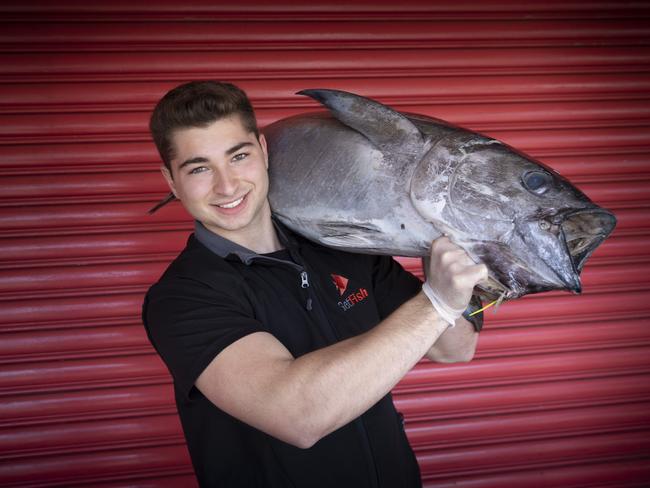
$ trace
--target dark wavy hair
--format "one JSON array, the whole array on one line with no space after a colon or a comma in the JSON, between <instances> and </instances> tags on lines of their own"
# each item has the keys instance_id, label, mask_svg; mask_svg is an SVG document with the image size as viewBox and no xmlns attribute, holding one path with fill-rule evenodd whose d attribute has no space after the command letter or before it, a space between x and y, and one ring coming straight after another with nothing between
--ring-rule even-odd
<instances>
[{"instance_id":1,"label":"dark wavy hair","mask_svg":"<svg viewBox=\"0 0 650 488\"><path fill-rule=\"evenodd\" d=\"M259 132L255 115L252 105L245 92L231 83L207 80L209 81L194 81L177 86L168 92L157 104L151 116L149 126L154 142L164 164L171 173L170 161L174 156L174 150L171 138L175 130L197 127L205 127L218 120L233 115L238 115L245 129L259 137Z\"/></svg>"}]
</instances>

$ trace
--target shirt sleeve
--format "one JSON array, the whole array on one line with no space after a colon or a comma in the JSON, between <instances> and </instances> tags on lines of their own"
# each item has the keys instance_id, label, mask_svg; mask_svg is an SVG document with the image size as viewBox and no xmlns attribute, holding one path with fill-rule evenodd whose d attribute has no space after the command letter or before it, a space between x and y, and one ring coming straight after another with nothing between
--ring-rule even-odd
<instances>
[{"instance_id":1,"label":"shirt sleeve","mask_svg":"<svg viewBox=\"0 0 650 488\"><path fill-rule=\"evenodd\" d=\"M251 307L241 295L216 290L205 284L188 279L180 279L173 283L158 283L151 288L145 299L143 307L143 320L149 339L167 366L179 391L187 398L191 391L197 378L216 356L229 345L248 334L266 330L262 324L254 318Z\"/></svg>"},{"instance_id":2,"label":"shirt sleeve","mask_svg":"<svg viewBox=\"0 0 650 488\"><path fill-rule=\"evenodd\" d=\"M421 290L422 282L415 276L404 269L394 258L387 256L377 256L374 261L373 274L373 284L378 307L381 318L384 319L405 302L414 296Z\"/></svg>"}]
</instances>

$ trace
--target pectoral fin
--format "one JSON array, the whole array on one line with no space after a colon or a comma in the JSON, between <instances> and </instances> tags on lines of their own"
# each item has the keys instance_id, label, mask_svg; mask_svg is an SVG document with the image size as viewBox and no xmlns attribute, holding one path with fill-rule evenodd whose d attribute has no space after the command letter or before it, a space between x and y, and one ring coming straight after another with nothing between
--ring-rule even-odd
<instances>
[{"instance_id":1,"label":"pectoral fin","mask_svg":"<svg viewBox=\"0 0 650 488\"><path fill-rule=\"evenodd\" d=\"M323 244L335 247L364 248L373 247L377 245L378 238L381 236L381 230L376 226L370 223L344 222L332 222L325 221L314 224L318 229L320 236L320 240Z\"/></svg>"}]
</instances>

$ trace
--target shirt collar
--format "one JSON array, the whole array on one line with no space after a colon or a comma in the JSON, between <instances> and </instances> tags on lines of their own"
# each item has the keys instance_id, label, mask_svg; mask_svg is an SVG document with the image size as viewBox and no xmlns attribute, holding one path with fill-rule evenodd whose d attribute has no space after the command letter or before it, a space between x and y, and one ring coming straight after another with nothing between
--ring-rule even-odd
<instances>
[{"instance_id":1,"label":"shirt collar","mask_svg":"<svg viewBox=\"0 0 650 488\"><path fill-rule=\"evenodd\" d=\"M252 260L262 256L247 248L225 238L207 229L201 222L195 220L195 236L198 241L214 253L223 258L227 258L233 256L237 258L246 265L251 264ZM296 247L296 242L287 229L282 226L279 222L273 219L274 224L280 241L286 248L291 249Z\"/></svg>"}]
</instances>

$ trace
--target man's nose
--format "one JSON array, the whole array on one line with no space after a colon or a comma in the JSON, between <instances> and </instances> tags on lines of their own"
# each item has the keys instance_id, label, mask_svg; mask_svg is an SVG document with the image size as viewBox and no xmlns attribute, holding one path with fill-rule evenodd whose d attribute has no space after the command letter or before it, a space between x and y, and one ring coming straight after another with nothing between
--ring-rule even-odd
<instances>
[{"instance_id":1,"label":"man's nose","mask_svg":"<svg viewBox=\"0 0 650 488\"><path fill-rule=\"evenodd\" d=\"M237 176L233 174L227 169L226 169L215 172L213 179L213 188L216 193L224 195L234 195L237 189L238 181Z\"/></svg>"}]
</instances>

